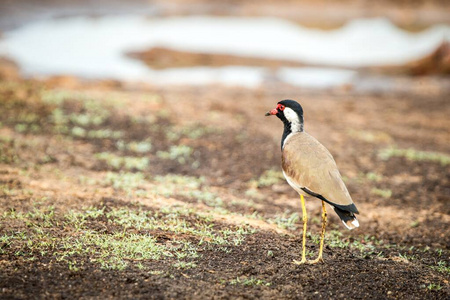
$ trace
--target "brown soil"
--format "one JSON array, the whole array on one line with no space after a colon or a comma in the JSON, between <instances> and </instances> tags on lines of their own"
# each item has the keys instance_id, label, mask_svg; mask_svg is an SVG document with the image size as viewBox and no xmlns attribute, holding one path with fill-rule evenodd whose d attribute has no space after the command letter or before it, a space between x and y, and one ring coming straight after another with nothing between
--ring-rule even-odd
<instances>
[{"instance_id":1,"label":"brown soil","mask_svg":"<svg viewBox=\"0 0 450 300\"><path fill-rule=\"evenodd\" d=\"M143 61L152 68L156 69L184 67L201 66L207 66L214 67L236 65L242 65L263 67L276 68L282 66L303 66L298 62L292 61L268 59L260 58L244 57L222 54L200 53L195 53L164 48L154 47L149 50L141 52L135 52L129 53L129 56Z\"/></svg>"},{"instance_id":2,"label":"brown soil","mask_svg":"<svg viewBox=\"0 0 450 300\"><path fill-rule=\"evenodd\" d=\"M198 53L182 51L159 47L155 47L145 51L127 53L130 57L141 60L150 67L154 69L174 68L178 68L200 66L217 67L238 65L264 67L274 69L282 67L297 67L306 65L296 61L246 57L222 54L202 53ZM393 75L414 76L435 75L450 76L450 48L449 43L443 42L440 46L431 53L422 58L402 65L373 67L360 68L362 72L373 74L374 73L381 73ZM319 65L314 65L308 64L308 66L321 66Z\"/></svg>"},{"instance_id":3,"label":"brown soil","mask_svg":"<svg viewBox=\"0 0 450 300\"><path fill-rule=\"evenodd\" d=\"M450 154L448 93L428 93L401 95L358 95L343 91L324 93L302 91L300 99L305 111L306 129L330 149L338 163L360 212L360 229L346 231L331 210L328 232L343 232L339 240L358 246L335 247L328 239L322 264L297 266L291 262L300 256L300 220L295 221L296 229L280 228L266 220L287 211L300 212L298 196L284 182L256 188L256 196L246 195L253 182L269 169L279 170L279 142L282 126L278 120L265 118L264 113L275 105L277 100L288 97L297 98L299 91L291 88L250 90L215 87L130 90L117 86L93 82L86 84L73 79L65 90L76 94L82 92L98 101L111 112L104 125L109 129L123 131L126 143L151 138L153 147L150 153L137 155L150 158L151 166L141 172L146 177L145 190L155 188L154 176L171 173L205 178L205 186L220 195L227 213L215 212L209 203L175 193L169 196L129 196L125 192L100 184L86 184L79 178L100 178L107 172L118 171L96 157L94 153L109 152L122 156L134 155L128 150L118 150L113 139L88 138L72 136L68 133L55 133L51 115L56 106L42 102L41 90L57 91L65 81L50 80L46 83L30 81L2 81L0 90L1 148L0 237L19 231L29 232L33 227L7 217L10 211L29 213L37 207L53 206L61 225L64 213L92 206L107 209L141 209L152 211L183 205L199 211L210 211L214 228L232 228L243 223L257 230L237 246L229 245L225 253L217 246L198 246L201 256L193 260L197 267L188 269L174 267L174 258L142 261L144 269L130 263L123 271L102 269L86 255L72 258L83 267L72 271L51 253L17 255L18 245L0 242L0 297L4 299L45 298L251 298L276 299L281 298L448 299L450 295L448 267L450 263L450 175L448 164L431 161L415 161L400 156L384 160L377 156L380 150L390 146ZM185 145L195 149L187 164L160 158L157 153L168 149L172 145ZM182 239L200 243L198 236L161 230L144 232L155 237L162 246ZM107 235L126 230L140 232L138 228L124 229L105 218L88 221L88 229ZM307 206L310 216L308 231L315 235L319 232L320 201L308 198ZM84 109L79 102L68 97L60 108L68 114L84 113ZM70 235L66 227L59 225L43 228L56 239ZM246 285L232 282L236 279L258 278L261 282ZM308 238L307 250L317 254L317 245ZM152 117L152 125L133 121L140 117ZM374 188L392 191L388 198L374 192ZM197 128L204 130L200 138L188 134ZM166 134L189 128L170 140ZM368 180L368 173L379 174L378 180ZM199 222L196 216L186 217L186 222ZM252 219L247 216L256 212L263 219ZM253 201L255 205L245 205L242 200ZM189 163L199 162L194 169ZM157 274L148 270L164 270Z\"/></svg>"},{"instance_id":4,"label":"brown soil","mask_svg":"<svg viewBox=\"0 0 450 300\"><path fill-rule=\"evenodd\" d=\"M367 71L371 71L387 73L394 74L403 74L415 76L433 75L434 74L448 76L450 75L450 44L447 42L442 42L440 46L431 53L420 59L407 63L402 66L391 66L368 68Z\"/></svg>"}]
</instances>

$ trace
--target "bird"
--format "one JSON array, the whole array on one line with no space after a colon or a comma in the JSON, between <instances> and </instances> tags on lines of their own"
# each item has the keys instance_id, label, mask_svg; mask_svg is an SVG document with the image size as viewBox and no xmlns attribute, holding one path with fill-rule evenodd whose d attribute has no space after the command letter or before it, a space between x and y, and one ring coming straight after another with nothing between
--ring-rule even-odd
<instances>
[{"instance_id":1,"label":"bird","mask_svg":"<svg viewBox=\"0 0 450 300\"><path fill-rule=\"evenodd\" d=\"M296 101L288 99L278 102L276 107L265 114L267 116L275 115L284 123L284 129L281 140L281 164L284 177L290 186L300 195L302 208L303 233L302 246L302 257L300 261L294 260L295 265L307 263L314 264L324 261L322 256L326 224L327 224L327 213L325 203L331 206L349 231L360 226L355 214L359 213L343 181L334 159L330 152L317 139L305 132L304 127L303 107ZM304 196L310 196L322 201L322 225L320 239L319 253L317 259L306 261L306 241L307 217Z\"/></svg>"}]
</instances>

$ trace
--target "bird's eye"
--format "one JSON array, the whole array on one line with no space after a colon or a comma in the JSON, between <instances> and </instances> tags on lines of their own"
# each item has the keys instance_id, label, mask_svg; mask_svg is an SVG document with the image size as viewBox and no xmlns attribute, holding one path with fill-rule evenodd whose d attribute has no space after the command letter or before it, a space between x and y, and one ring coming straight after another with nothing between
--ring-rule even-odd
<instances>
[{"instance_id":1,"label":"bird's eye","mask_svg":"<svg viewBox=\"0 0 450 300\"><path fill-rule=\"evenodd\" d=\"M281 112L282 111L285 109L285 106L280 104L279 103L278 108Z\"/></svg>"}]
</instances>

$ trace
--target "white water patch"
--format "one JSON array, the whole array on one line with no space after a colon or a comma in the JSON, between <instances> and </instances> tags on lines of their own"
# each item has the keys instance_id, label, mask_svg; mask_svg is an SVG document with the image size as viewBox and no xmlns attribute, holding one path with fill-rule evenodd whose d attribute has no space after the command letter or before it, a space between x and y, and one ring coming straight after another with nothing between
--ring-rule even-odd
<instances>
[{"instance_id":1,"label":"white water patch","mask_svg":"<svg viewBox=\"0 0 450 300\"><path fill-rule=\"evenodd\" d=\"M400 64L422 57L437 48L442 41L450 38L450 26L437 25L420 33L409 33L399 29L386 19L365 19L355 20L336 30L326 31L307 28L281 19L271 18L199 17L146 18L142 16L77 17L46 20L28 24L15 30L4 33L0 42L0 54L9 57L18 63L24 73L28 75L55 75L66 74L92 78L109 78L131 81L147 81L159 84L200 84L221 83L233 85L256 86L262 84L266 78L271 76L295 85L317 87L331 86L352 81L354 75L345 70L329 70L313 68L283 68L274 74L265 68L235 67L208 68L203 67L154 70L137 60L127 57L125 53L133 51L146 50L156 46L186 51L291 60L304 63L346 67L357 67L394 64Z\"/></svg>"},{"instance_id":2,"label":"white water patch","mask_svg":"<svg viewBox=\"0 0 450 300\"><path fill-rule=\"evenodd\" d=\"M154 38L159 45L185 51L219 53L268 58L293 60L313 64L322 64L345 67L359 67L392 64L401 64L422 57L435 49L445 40L450 40L450 26L437 25L420 33L410 33L400 29L388 20L383 18L354 20L339 29L327 31L308 28L285 20L273 18L229 18L207 17L189 17L187 18L172 18L152 21L155 26Z\"/></svg>"},{"instance_id":3,"label":"white water patch","mask_svg":"<svg viewBox=\"0 0 450 300\"><path fill-rule=\"evenodd\" d=\"M207 67L175 68L155 71L156 70L151 70L147 76L147 81L157 85L196 85L217 84L217 83L230 86L239 86L255 88L263 84L265 78L268 76L269 72L266 68L262 68L238 66L230 66L228 67L213 68Z\"/></svg>"},{"instance_id":4,"label":"white water patch","mask_svg":"<svg viewBox=\"0 0 450 300\"><path fill-rule=\"evenodd\" d=\"M312 68L308 67L300 68L291 68L283 67L278 71L277 75L280 80L295 86L314 88L324 88L341 86L343 85L352 83L357 77L358 73L352 70L339 69L335 68Z\"/></svg>"}]
</instances>

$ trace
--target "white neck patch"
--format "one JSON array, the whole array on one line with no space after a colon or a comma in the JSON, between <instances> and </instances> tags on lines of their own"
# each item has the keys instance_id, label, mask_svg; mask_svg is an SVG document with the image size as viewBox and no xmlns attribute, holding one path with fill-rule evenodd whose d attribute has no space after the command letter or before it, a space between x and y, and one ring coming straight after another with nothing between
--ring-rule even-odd
<instances>
[{"instance_id":1,"label":"white neck patch","mask_svg":"<svg viewBox=\"0 0 450 300\"><path fill-rule=\"evenodd\" d=\"M291 128L290 128L292 133L297 132L299 132L303 130L302 125L300 121L299 117L295 111L288 107L286 107L283 112L286 118L290 123L291 124Z\"/></svg>"}]
</instances>

